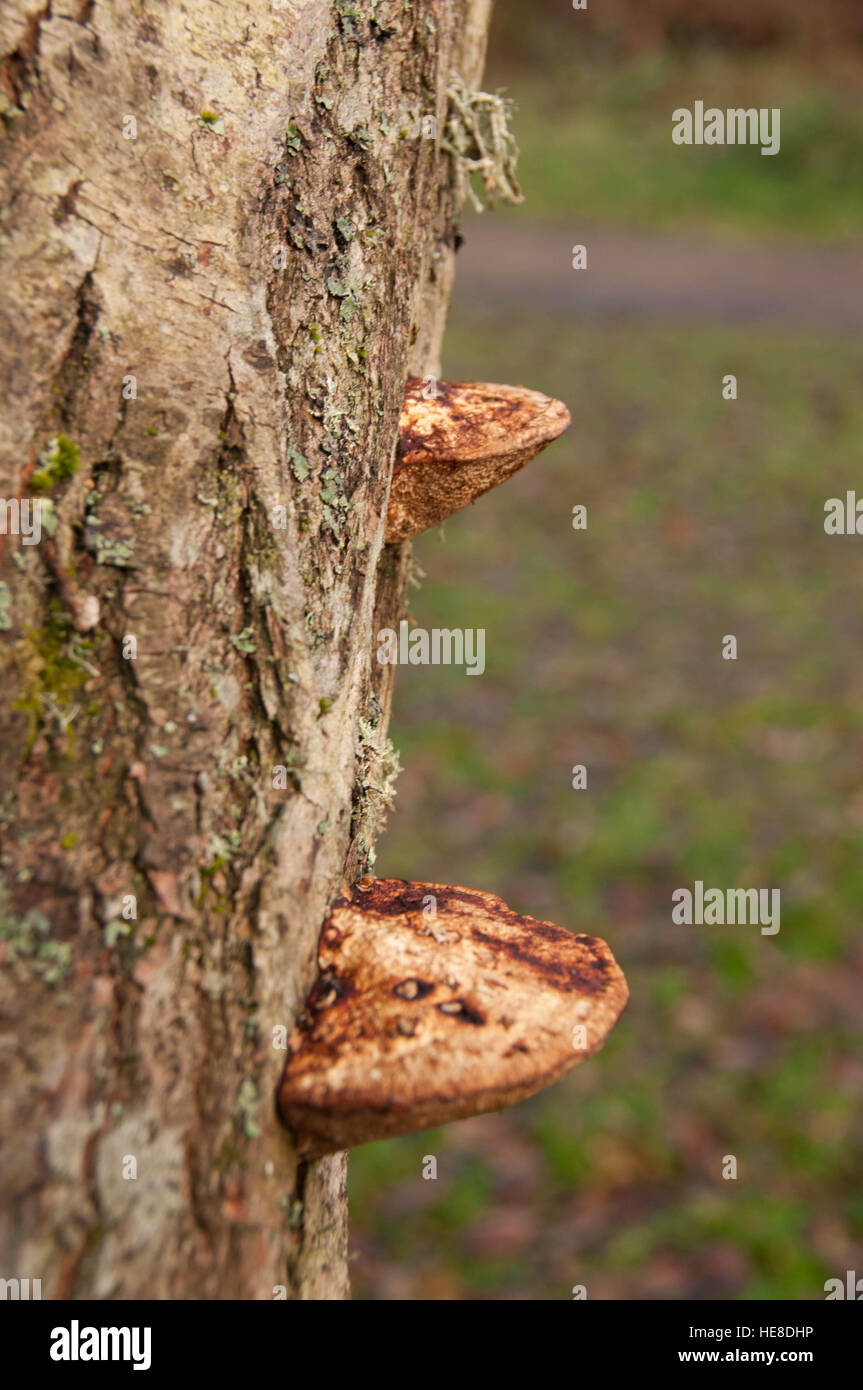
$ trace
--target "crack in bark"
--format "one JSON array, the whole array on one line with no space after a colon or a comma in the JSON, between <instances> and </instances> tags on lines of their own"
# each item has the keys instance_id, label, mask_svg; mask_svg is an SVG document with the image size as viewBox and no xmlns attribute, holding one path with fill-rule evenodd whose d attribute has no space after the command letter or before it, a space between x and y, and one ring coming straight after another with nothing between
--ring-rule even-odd
<instances>
[{"instance_id":1,"label":"crack in bark","mask_svg":"<svg viewBox=\"0 0 863 1390\"><path fill-rule=\"evenodd\" d=\"M55 380L57 393L56 400L61 426L66 430L71 430L76 420L79 398L86 382L90 367L87 354L100 313L100 305L94 290L94 276L91 268L80 283L76 294L74 327L68 346L60 361Z\"/></svg>"}]
</instances>

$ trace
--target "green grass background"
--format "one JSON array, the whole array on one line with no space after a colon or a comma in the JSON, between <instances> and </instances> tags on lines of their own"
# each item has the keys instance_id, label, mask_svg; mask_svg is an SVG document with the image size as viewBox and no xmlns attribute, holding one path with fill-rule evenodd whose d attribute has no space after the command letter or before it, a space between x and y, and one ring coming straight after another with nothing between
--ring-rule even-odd
<instances>
[{"instance_id":1,"label":"green grass background","mask_svg":"<svg viewBox=\"0 0 863 1390\"><path fill-rule=\"evenodd\" d=\"M569 1298L572 1285L586 1284L589 1298L822 1298L824 1281L863 1267L861 976L860 904L863 885L863 540L823 534L824 499L863 486L863 345L846 337L656 322L532 318L502 302L467 312L456 295L445 350L445 377L521 382L563 398L573 411L573 429L518 477L414 546L426 577L409 606L421 627L485 627L488 669L480 679L446 668L399 668L393 734L405 767L377 873L476 886L501 894L514 909L606 938L627 974L632 1000L604 1052L547 1092L513 1111L354 1151L350 1166L355 1298ZM734 235L789 234L830 240L859 234L863 119L842 88L843 58L833 82L795 57L656 53L630 60L539 59L531 51L496 69L519 81L523 182L530 202L507 216L580 216L634 227L705 226ZM669 110L701 96L718 104L783 104L783 153L774 161L731 150L709 164L671 146ZM752 927L674 927L670 893L698 878L717 886L776 886L782 890L781 932L767 938ZM588 791L570 789L572 764L588 765ZM740 399L722 401L721 377L736 372ZM738 636L739 660L721 660L723 634ZM571 530L574 504L588 506L588 531ZM722 1180L723 1156L737 1156L738 1180ZM423 1156L437 1156L438 1179L422 1180Z\"/></svg>"},{"instance_id":2,"label":"green grass background","mask_svg":"<svg viewBox=\"0 0 863 1390\"><path fill-rule=\"evenodd\" d=\"M520 4L501 5L494 25L487 86L497 87L517 103L515 131L521 152L520 177L531 216L553 218L575 213L585 221L668 229L701 227L734 235L770 233L832 241L858 238L863 208L863 111L859 95L860 52L820 53L731 50L710 42L679 49L663 46L627 55L578 34L571 26L530 21ZM750 146L680 147L671 142L671 112L681 106L692 110L695 99L720 107L781 108L781 149L777 156L762 156ZM504 212L504 216L524 217L526 209Z\"/></svg>"}]
</instances>

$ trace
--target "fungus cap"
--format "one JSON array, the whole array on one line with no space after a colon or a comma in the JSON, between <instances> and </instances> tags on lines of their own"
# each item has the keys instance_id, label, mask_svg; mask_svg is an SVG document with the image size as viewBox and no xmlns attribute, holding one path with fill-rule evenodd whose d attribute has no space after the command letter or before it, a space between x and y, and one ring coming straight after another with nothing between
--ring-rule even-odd
<instances>
[{"instance_id":1,"label":"fungus cap","mask_svg":"<svg viewBox=\"0 0 863 1390\"><path fill-rule=\"evenodd\" d=\"M599 1050L629 997L624 977L604 941L513 913L497 896L464 888L382 879L338 902L323 929L319 947L319 976L307 1002L305 1017L292 1035L278 1099L282 1120L294 1134L299 1156L309 1158L501 1108L529 1097Z\"/></svg>"},{"instance_id":2,"label":"fungus cap","mask_svg":"<svg viewBox=\"0 0 863 1390\"><path fill-rule=\"evenodd\" d=\"M561 402L527 388L487 383L436 383L436 395L425 396L423 380L412 378L407 383L399 426L399 438L390 493L385 538L387 544L405 540L437 524L513 474L564 431L572 421L568 410Z\"/></svg>"}]
</instances>

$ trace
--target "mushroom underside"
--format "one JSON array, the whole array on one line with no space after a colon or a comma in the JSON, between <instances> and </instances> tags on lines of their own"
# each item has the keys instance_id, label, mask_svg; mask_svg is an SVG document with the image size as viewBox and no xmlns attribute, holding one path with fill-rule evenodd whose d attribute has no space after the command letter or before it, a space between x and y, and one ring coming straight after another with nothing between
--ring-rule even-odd
<instances>
[{"instance_id":1,"label":"mushroom underside","mask_svg":"<svg viewBox=\"0 0 863 1390\"><path fill-rule=\"evenodd\" d=\"M399 425L399 439L390 493L385 534L386 543L396 543L416 535L442 521L513 475L572 423L568 409L561 402L527 388L490 383L436 383L435 395L426 396L423 382L412 378L407 384Z\"/></svg>"},{"instance_id":2,"label":"mushroom underside","mask_svg":"<svg viewBox=\"0 0 863 1390\"><path fill-rule=\"evenodd\" d=\"M303 1157L314 1157L389 1136L415 1131L517 1103L547 1086L600 1048L627 1001L627 983L603 941L513 913L495 895L441 885L384 879L338 903L324 927L319 948L319 974L301 1022L290 1040L288 1059L279 1090L279 1110Z\"/></svg>"}]
</instances>

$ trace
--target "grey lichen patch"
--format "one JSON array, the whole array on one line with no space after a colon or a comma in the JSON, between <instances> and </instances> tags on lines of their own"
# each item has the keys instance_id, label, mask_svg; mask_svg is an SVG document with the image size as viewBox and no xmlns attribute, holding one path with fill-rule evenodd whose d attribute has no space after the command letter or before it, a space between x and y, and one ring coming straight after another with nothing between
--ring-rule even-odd
<instances>
[{"instance_id":1,"label":"grey lichen patch","mask_svg":"<svg viewBox=\"0 0 863 1390\"><path fill-rule=\"evenodd\" d=\"M104 496L96 489L87 495L84 530L84 545L95 556L97 564L119 568L130 568L134 551L134 541L126 537L108 534L104 527L105 523L98 513L98 508Z\"/></svg>"},{"instance_id":2,"label":"grey lichen patch","mask_svg":"<svg viewBox=\"0 0 863 1390\"><path fill-rule=\"evenodd\" d=\"M357 766L353 808L352 835L356 844L360 871L370 869L375 863L375 841L394 802L397 778L401 770L399 755L388 736L382 735L380 710L374 698L367 717L359 716L357 723L356 746Z\"/></svg>"},{"instance_id":3,"label":"grey lichen patch","mask_svg":"<svg viewBox=\"0 0 863 1390\"><path fill-rule=\"evenodd\" d=\"M20 917L10 912L4 887L0 882L0 945L3 959L10 965L18 962L31 974L41 977L46 984L57 985L65 976L71 963L72 947L68 942L58 942L51 939L51 925L46 916L35 908Z\"/></svg>"},{"instance_id":4,"label":"grey lichen patch","mask_svg":"<svg viewBox=\"0 0 863 1390\"><path fill-rule=\"evenodd\" d=\"M337 257L336 274L329 275L327 279L327 288L332 296L340 300L340 317L345 328L349 327L360 308L363 295L368 285L370 277L363 275L354 264L349 263L347 251Z\"/></svg>"},{"instance_id":5,"label":"grey lichen patch","mask_svg":"<svg viewBox=\"0 0 863 1390\"><path fill-rule=\"evenodd\" d=\"M237 1098L237 1108L243 1132L248 1139L257 1139L260 1135L260 1127L257 1121L257 1112L261 1102L260 1094L256 1084L252 1078L247 1077L242 1081Z\"/></svg>"},{"instance_id":6,"label":"grey lichen patch","mask_svg":"<svg viewBox=\"0 0 863 1390\"><path fill-rule=\"evenodd\" d=\"M97 564L119 568L127 568L130 564L134 546L132 541L120 539L108 539L97 534L93 548Z\"/></svg>"},{"instance_id":7,"label":"grey lichen patch","mask_svg":"<svg viewBox=\"0 0 863 1390\"><path fill-rule=\"evenodd\" d=\"M208 869L213 873L231 862L240 851L242 847L242 840L238 831L229 829L223 836L212 830L208 837L208 848L212 856L212 861Z\"/></svg>"},{"instance_id":8,"label":"grey lichen patch","mask_svg":"<svg viewBox=\"0 0 863 1390\"><path fill-rule=\"evenodd\" d=\"M295 371L298 357L305 360L305 401L296 402L287 425L286 469L303 489L293 488L294 501L301 504L297 523L298 537L311 562L300 571L308 585L328 566L334 593L339 577L338 558L366 521L361 507L355 516L351 503L365 463L359 450L377 445L369 436L368 345L377 326L368 320L368 298L375 293L381 248L365 234L379 215L381 136L377 133L375 93L365 84L341 80L358 59L342 34L332 36L330 53L315 68L314 112L302 130L303 143L291 172L292 190L274 193L273 204L283 209L281 222L291 251L282 275L268 286L268 303L275 322L280 322L289 304L307 300L306 314L291 332ZM340 147L344 169L326 190L317 190L317 177L305 157L313 144L329 154ZM363 7L348 6L341 16L352 32L355 25L365 30L370 17ZM356 197L352 171L357 171L366 194ZM309 620L323 635L332 630L329 621ZM315 204L305 185L315 192L323 215L311 215ZM293 280L294 294L285 299L285 277ZM305 284L317 287L312 297L305 295Z\"/></svg>"},{"instance_id":9,"label":"grey lichen patch","mask_svg":"<svg viewBox=\"0 0 863 1390\"><path fill-rule=\"evenodd\" d=\"M252 654L256 652L257 648L254 638L252 627L248 626L242 629L240 633L232 635L230 639L236 650L244 654Z\"/></svg>"},{"instance_id":10,"label":"grey lichen patch","mask_svg":"<svg viewBox=\"0 0 863 1390\"><path fill-rule=\"evenodd\" d=\"M477 212L482 211L483 205L473 188L472 177L480 174L488 200L517 204L524 200L516 175L518 148L509 126L514 104L504 96L468 89L459 77L455 77L447 88L448 110L445 131L439 144L452 158L456 208L460 207L468 197Z\"/></svg>"},{"instance_id":11,"label":"grey lichen patch","mask_svg":"<svg viewBox=\"0 0 863 1390\"><path fill-rule=\"evenodd\" d=\"M370 131L363 126L358 126L346 134L348 139L355 146L363 151L368 151L374 145L375 139L374 133Z\"/></svg>"},{"instance_id":12,"label":"grey lichen patch","mask_svg":"<svg viewBox=\"0 0 863 1390\"><path fill-rule=\"evenodd\" d=\"M361 20L361 9L353 0L335 0L335 8L339 21L339 28L346 39L355 39L357 35L356 24Z\"/></svg>"},{"instance_id":13,"label":"grey lichen patch","mask_svg":"<svg viewBox=\"0 0 863 1390\"><path fill-rule=\"evenodd\" d=\"M115 947L121 939L128 938L134 933L135 923L118 918L113 918L104 925L103 940L106 947L110 949Z\"/></svg>"},{"instance_id":14,"label":"grey lichen patch","mask_svg":"<svg viewBox=\"0 0 863 1390\"><path fill-rule=\"evenodd\" d=\"M330 467L323 470L321 477L322 484L320 494L322 505L322 516L325 524L336 538L341 537L345 517L349 507L348 499L341 488L339 476L334 468Z\"/></svg>"}]
</instances>

